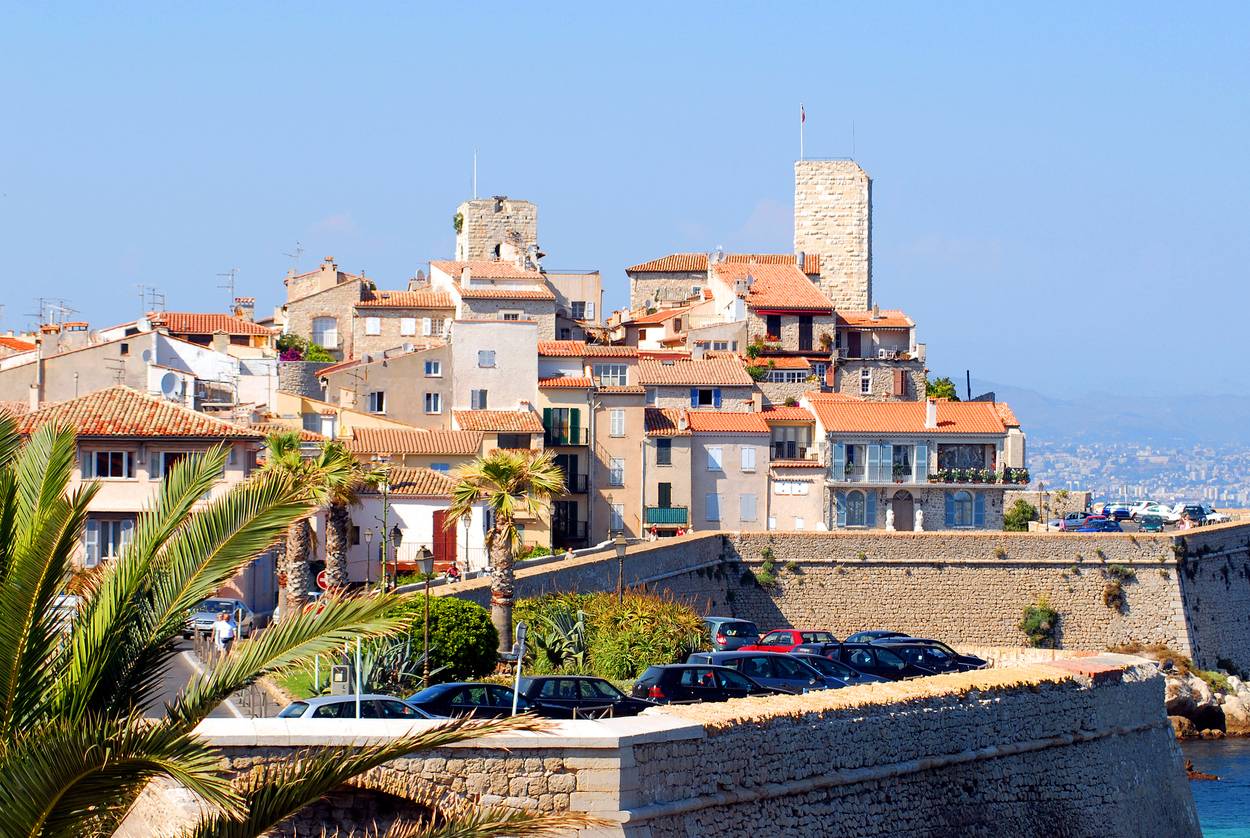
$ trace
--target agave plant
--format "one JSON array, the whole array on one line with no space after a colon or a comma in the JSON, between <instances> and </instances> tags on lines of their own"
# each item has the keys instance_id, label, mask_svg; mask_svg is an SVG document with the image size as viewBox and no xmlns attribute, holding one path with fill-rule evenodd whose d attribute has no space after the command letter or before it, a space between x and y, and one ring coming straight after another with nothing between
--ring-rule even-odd
<instances>
[{"instance_id":1,"label":"agave plant","mask_svg":"<svg viewBox=\"0 0 1250 838\"><path fill-rule=\"evenodd\" d=\"M234 779L224 774L218 752L194 733L197 724L226 697L262 676L295 668L359 635L386 636L402 629L401 597L330 598L236 644L213 669L191 679L179 696L152 714L191 606L213 593L309 510L302 487L279 472L260 473L206 504L201 501L217 479L228 455L224 447L186 458L170 469L121 556L90 576L76 579L82 605L70 618L54 606L73 578L73 560L97 485L67 492L77 452L73 431L45 424L22 446L13 420L0 412L0 834L6 838L111 836L149 779L170 778L192 792L205 804L203 818L190 834L200 837L259 835L351 777L400 755L496 731L535 727L530 719L450 723L381 746L311 751L298 758ZM545 819L537 814L518 825L513 815L448 810L420 834L461 835L531 834L577 818Z\"/></svg>"}]
</instances>

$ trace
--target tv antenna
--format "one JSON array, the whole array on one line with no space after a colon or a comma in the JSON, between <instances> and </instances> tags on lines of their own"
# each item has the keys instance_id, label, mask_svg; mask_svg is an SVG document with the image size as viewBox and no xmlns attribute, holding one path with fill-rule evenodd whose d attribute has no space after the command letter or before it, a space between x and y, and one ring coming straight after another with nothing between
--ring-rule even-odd
<instances>
[{"instance_id":1,"label":"tv antenna","mask_svg":"<svg viewBox=\"0 0 1250 838\"><path fill-rule=\"evenodd\" d=\"M106 358L104 361L105 366L112 372L116 386L125 384L125 362L120 358Z\"/></svg>"},{"instance_id":2,"label":"tv antenna","mask_svg":"<svg viewBox=\"0 0 1250 838\"><path fill-rule=\"evenodd\" d=\"M40 297L36 299L38 309L37 313L28 313L27 316L35 319L39 326L46 325L58 325L63 324L68 316L78 312L68 305L66 298L48 298Z\"/></svg>"},{"instance_id":3,"label":"tv antenna","mask_svg":"<svg viewBox=\"0 0 1250 838\"><path fill-rule=\"evenodd\" d=\"M166 307L166 297L163 291L158 288L141 284L137 284L141 306L141 313L145 314L149 312L160 311L164 311Z\"/></svg>"},{"instance_id":4,"label":"tv antenna","mask_svg":"<svg viewBox=\"0 0 1250 838\"><path fill-rule=\"evenodd\" d=\"M238 269L233 267L226 272L217 274L218 277L226 278L224 282L220 284L216 287L228 290L229 296L229 300L228 309L233 306L235 295L235 288Z\"/></svg>"},{"instance_id":5,"label":"tv antenna","mask_svg":"<svg viewBox=\"0 0 1250 838\"><path fill-rule=\"evenodd\" d=\"M301 242L297 241L293 253L284 253L285 256L292 259L292 267L297 273L299 270L300 259L305 249L302 246Z\"/></svg>"}]
</instances>

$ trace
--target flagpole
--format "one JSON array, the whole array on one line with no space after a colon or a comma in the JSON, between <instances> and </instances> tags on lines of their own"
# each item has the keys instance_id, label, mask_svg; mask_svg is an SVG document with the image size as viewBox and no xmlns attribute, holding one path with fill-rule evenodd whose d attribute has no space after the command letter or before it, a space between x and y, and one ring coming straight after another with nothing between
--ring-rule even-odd
<instances>
[{"instance_id":1,"label":"flagpole","mask_svg":"<svg viewBox=\"0 0 1250 838\"><path fill-rule=\"evenodd\" d=\"M804 159L804 136L805 114L803 103L800 103L800 161Z\"/></svg>"}]
</instances>

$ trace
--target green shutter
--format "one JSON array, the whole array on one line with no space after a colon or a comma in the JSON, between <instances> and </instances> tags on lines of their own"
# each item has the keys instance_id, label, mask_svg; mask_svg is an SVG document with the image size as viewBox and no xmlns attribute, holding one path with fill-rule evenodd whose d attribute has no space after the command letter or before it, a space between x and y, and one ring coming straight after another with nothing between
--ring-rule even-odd
<instances>
[{"instance_id":1,"label":"green shutter","mask_svg":"<svg viewBox=\"0 0 1250 838\"><path fill-rule=\"evenodd\" d=\"M571 408L569 412L570 417L569 424L569 440L570 444L578 445L584 442L581 431L580 420L580 408Z\"/></svg>"}]
</instances>

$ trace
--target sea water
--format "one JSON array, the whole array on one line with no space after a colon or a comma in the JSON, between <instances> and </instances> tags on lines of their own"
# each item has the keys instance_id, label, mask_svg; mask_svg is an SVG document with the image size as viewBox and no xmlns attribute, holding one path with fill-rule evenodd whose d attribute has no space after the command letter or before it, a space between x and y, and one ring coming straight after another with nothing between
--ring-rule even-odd
<instances>
[{"instance_id":1,"label":"sea water","mask_svg":"<svg viewBox=\"0 0 1250 838\"><path fill-rule=\"evenodd\" d=\"M1182 748L1185 758L1192 760L1194 769L1219 776L1219 781L1193 780L1190 784L1204 838L1250 838L1250 738L1182 742Z\"/></svg>"}]
</instances>

